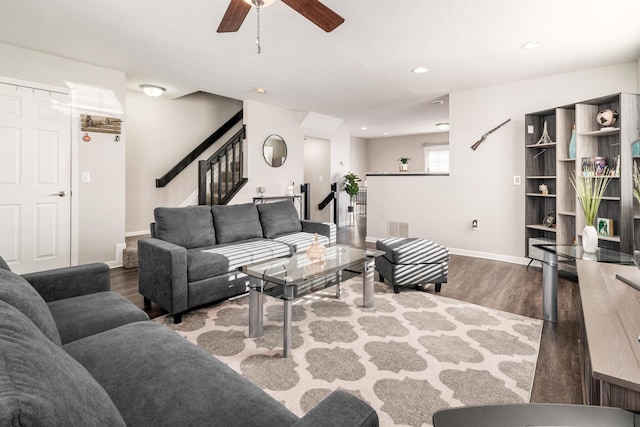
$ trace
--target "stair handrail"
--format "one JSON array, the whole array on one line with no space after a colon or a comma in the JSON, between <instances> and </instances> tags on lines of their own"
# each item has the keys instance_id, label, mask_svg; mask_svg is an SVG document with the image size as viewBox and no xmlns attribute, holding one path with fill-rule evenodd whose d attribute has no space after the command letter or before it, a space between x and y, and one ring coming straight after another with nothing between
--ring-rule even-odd
<instances>
[{"instance_id":1,"label":"stair handrail","mask_svg":"<svg viewBox=\"0 0 640 427\"><path fill-rule=\"evenodd\" d=\"M246 127L243 125L241 129L237 132L213 154L207 159L198 161L198 204L203 205L207 204L206 200L207 194L207 174L211 172L210 189L210 194L213 202L214 194L218 195L218 204L225 204L249 181L244 175L244 153L242 145L242 141L246 135ZM233 183L230 189L228 180L224 178L224 192L222 187L223 183L221 176L223 168L226 174L230 169ZM215 180L213 175L216 165L218 165L218 188L214 189ZM230 149L232 153L230 163L228 153ZM238 159L238 169L236 172L236 156ZM224 162L224 169L220 163L222 158ZM237 174L238 180L235 179Z\"/></svg>"},{"instance_id":2,"label":"stair handrail","mask_svg":"<svg viewBox=\"0 0 640 427\"><path fill-rule=\"evenodd\" d=\"M331 191L319 205L318 203L318 209L323 210L326 206L332 202L334 202L333 209L334 223L339 227L339 208L338 187L338 183L331 183Z\"/></svg>"},{"instance_id":3,"label":"stair handrail","mask_svg":"<svg viewBox=\"0 0 640 427\"><path fill-rule=\"evenodd\" d=\"M242 109L223 124L205 140L195 148L181 160L164 175L160 178L156 180L156 187L160 188L165 186L204 152L221 138L234 126L243 119L243 110Z\"/></svg>"}]
</instances>

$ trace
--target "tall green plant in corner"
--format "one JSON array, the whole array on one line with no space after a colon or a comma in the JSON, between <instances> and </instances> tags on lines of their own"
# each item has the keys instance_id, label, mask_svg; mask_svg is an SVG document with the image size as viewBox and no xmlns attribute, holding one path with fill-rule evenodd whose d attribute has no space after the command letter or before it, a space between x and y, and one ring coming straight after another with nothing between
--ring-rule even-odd
<instances>
[{"instance_id":1,"label":"tall green plant in corner","mask_svg":"<svg viewBox=\"0 0 640 427\"><path fill-rule=\"evenodd\" d=\"M361 180L357 175L349 171L344 177L344 189L346 193L350 196L350 203L349 210L352 211L353 209L354 198L359 191L359 186L358 184Z\"/></svg>"}]
</instances>

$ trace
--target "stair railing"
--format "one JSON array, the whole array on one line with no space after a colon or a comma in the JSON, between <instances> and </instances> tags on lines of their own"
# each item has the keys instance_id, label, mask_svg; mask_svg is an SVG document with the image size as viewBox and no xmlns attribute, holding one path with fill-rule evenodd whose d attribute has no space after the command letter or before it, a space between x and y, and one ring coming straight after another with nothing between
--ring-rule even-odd
<instances>
[{"instance_id":1,"label":"stair railing","mask_svg":"<svg viewBox=\"0 0 640 427\"><path fill-rule=\"evenodd\" d=\"M331 192L323 200L318 206L318 210L322 210L332 202L333 202L334 223L338 226L339 224L339 208L338 187L338 183L331 183Z\"/></svg>"},{"instance_id":2,"label":"stair railing","mask_svg":"<svg viewBox=\"0 0 640 427\"><path fill-rule=\"evenodd\" d=\"M243 117L243 110L240 110L211 135L188 154L164 175L160 178L156 180L156 187L164 187L190 164L198 158L204 152L221 138L238 123L242 121Z\"/></svg>"},{"instance_id":3,"label":"stair railing","mask_svg":"<svg viewBox=\"0 0 640 427\"><path fill-rule=\"evenodd\" d=\"M244 148L245 128L244 126L211 156L206 160L202 160L198 162L199 169L198 176L198 202L200 205L215 204L227 204L230 199L245 185L248 180L244 176ZM209 191L207 191L207 185L209 185ZM210 197L208 201L207 197L208 193Z\"/></svg>"}]
</instances>

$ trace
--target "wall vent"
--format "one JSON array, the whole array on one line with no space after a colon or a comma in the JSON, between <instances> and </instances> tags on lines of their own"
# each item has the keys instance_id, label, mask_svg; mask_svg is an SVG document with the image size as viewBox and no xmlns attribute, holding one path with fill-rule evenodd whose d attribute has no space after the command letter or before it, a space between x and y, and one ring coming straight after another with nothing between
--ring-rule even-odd
<instances>
[{"instance_id":1,"label":"wall vent","mask_svg":"<svg viewBox=\"0 0 640 427\"><path fill-rule=\"evenodd\" d=\"M409 237L409 224L406 222L392 221L388 221L388 229L387 233L388 237Z\"/></svg>"}]
</instances>

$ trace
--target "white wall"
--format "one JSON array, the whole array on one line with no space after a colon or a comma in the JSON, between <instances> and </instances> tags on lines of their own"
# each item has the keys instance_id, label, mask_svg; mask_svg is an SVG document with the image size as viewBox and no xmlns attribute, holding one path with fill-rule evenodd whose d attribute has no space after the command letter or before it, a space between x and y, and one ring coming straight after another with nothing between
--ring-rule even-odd
<instances>
[{"instance_id":1,"label":"white wall","mask_svg":"<svg viewBox=\"0 0 640 427\"><path fill-rule=\"evenodd\" d=\"M287 195L287 188L293 181L297 194L304 177L304 149L303 134L299 125L299 114L295 112L253 101L244 101L244 119L246 124L247 138L247 174L249 181L234 198L231 203L235 204L252 202L252 198L257 195L257 187L262 186L266 188L265 197ZM271 134L276 134L281 136L287 144L287 159L283 165L277 168L270 167L264 159L262 148L264 140Z\"/></svg>"},{"instance_id":2,"label":"white wall","mask_svg":"<svg viewBox=\"0 0 640 427\"><path fill-rule=\"evenodd\" d=\"M330 193L330 148L331 144L329 140L317 138L305 138L304 147L304 181L310 184L310 218L312 221L327 222L331 220L331 210L329 206L322 210L318 210L318 204Z\"/></svg>"},{"instance_id":3,"label":"white wall","mask_svg":"<svg viewBox=\"0 0 640 427\"><path fill-rule=\"evenodd\" d=\"M454 93L450 97L450 132L451 174L446 177L368 177L368 195L367 240L386 236L386 220L409 221L411 236L428 238L462 253L517 262L524 262L524 186L515 186L512 179L516 175L524 177L524 114L619 92L638 92L637 66L635 62ZM493 134L475 152L469 148L480 136L509 117L511 122ZM480 231L472 231L470 222L475 218L479 221Z\"/></svg>"},{"instance_id":4,"label":"white wall","mask_svg":"<svg viewBox=\"0 0 640 427\"><path fill-rule=\"evenodd\" d=\"M425 172L424 151L424 145L449 144L449 132L434 133L413 135L373 139L367 140L367 172L388 173L388 172L395 173L399 172L399 163L398 159L401 157L408 157L412 159L409 162L409 172Z\"/></svg>"},{"instance_id":5,"label":"white wall","mask_svg":"<svg viewBox=\"0 0 640 427\"><path fill-rule=\"evenodd\" d=\"M115 246L124 241L125 227L125 158L126 130L121 136L120 142L115 143L113 135L93 133L89 143L80 140L79 115L85 113L115 117L123 117L125 102L125 73L3 44L0 44L0 76L36 83L71 89L74 110L72 138L72 209L74 217L72 227L72 263L111 262L115 260ZM80 184L80 171L91 172L91 183Z\"/></svg>"},{"instance_id":6,"label":"white wall","mask_svg":"<svg viewBox=\"0 0 640 427\"><path fill-rule=\"evenodd\" d=\"M153 221L153 208L161 206L179 206L197 191L198 167L196 160L163 188L155 188L155 180L166 173L177 163L243 107L241 101L205 93L199 92L173 100L149 97L139 92L127 92L127 110L126 191L126 230L128 234L149 233L149 223ZM242 127L240 123L232 129L216 144L203 153L198 159L206 159L235 133ZM198 204L195 198L193 204Z\"/></svg>"},{"instance_id":7,"label":"white wall","mask_svg":"<svg viewBox=\"0 0 640 427\"><path fill-rule=\"evenodd\" d=\"M359 176L363 181L364 186L365 175L367 171L368 144L366 139L355 137L350 137L350 161L349 170Z\"/></svg>"}]
</instances>

